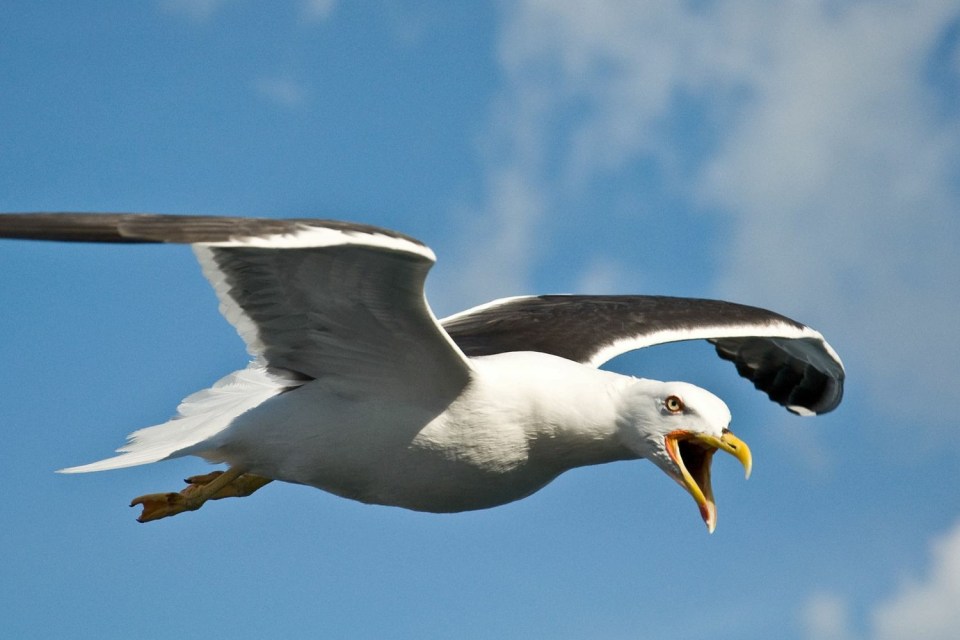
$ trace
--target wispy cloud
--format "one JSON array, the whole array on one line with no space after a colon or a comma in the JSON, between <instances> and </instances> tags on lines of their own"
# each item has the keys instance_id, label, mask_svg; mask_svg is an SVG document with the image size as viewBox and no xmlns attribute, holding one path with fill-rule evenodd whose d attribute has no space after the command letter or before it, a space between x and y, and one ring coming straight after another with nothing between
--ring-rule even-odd
<instances>
[{"instance_id":1,"label":"wispy cloud","mask_svg":"<svg viewBox=\"0 0 960 640\"><path fill-rule=\"evenodd\" d=\"M542 139L545 134L541 120L549 114L549 106L543 102L541 87L525 85L507 72L512 87L498 102L484 147L487 169L481 203L460 213L465 220L463 237L458 264L437 280L440 290L439 298L452 308L460 308L503 296L529 293L530 268L538 259L537 228L550 205L551 189L544 183Z\"/></svg>"},{"instance_id":2,"label":"wispy cloud","mask_svg":"<svg viewBox=\"0 0 960 640\"><path fill-rule=\"evenodd\" d=\"M951 174L960 159L960 119L940 120L933 109L933 88L924 81L924 70L946 24L957 14L956 6L943 3L897 3L861 4L837 11L808 2L775 19L755 16L754 31L778 34L763 45L771 61L748 75L751 95L698 182L700 198L727 211L737 230L717 288L721 293L755 301L770 301L787 310L797 310L829 329L845 347L877 405L900 419L918 420L943 430L942 414L937 408L923 415L896 399L906 370L916 373L927 392L939 397L951 396L952 373L960 356L951 319L960 314L960 291L952 275L960 272L957 176Z\"/></svg>"},{"instance_id":3,"label":"wispy cloud","mask_svg":"<svg viewBox=\"0 0 960 640\"><path fill-rule=\"evenodd\" d=\"M302 13L305 18L312 21L323 21L330 18L335 9L337 4L337 0L304 0L302 7Z\"/></svg>"},{"instance_id":4,"label":"wispy cloud","mask_svg":"<svg viewBox=\"0 0 960 640\"><path fill-rule=\"evenodd\" d=\"M823 592L812 595L804 604L800 612L801 624L804 632L804 636L810 640L854 640L858 637L854 634L849 605L845 599L835 594Z\"/></svg>"},{"instance_id":5,"label":"wispy cloud","mask_svg":"<svg viewBox=\"0 0 960 640\"><path fill-rule=\"evenodd\" d=\"M481 209L467 209L461 212L464 228L456 264L450 266L436 279L438 308L450 312L500 297L529 293L529 268L536 260L538 242L535 235L537 224L546 209L544 192L536 187L533 181L537 178L520 166L511 166L490 174L487 179L485 201Z\"/></svg>"},{"instance_id":6,"label":"wispy cloud","mask_svg":"<svg viewBox=\"0 0 960 640\"><path fill-rule=\"evenodd\" d=\"M603 294L611 294L622 293L630 288L642 288L642 284L638 284L637 279L634 274L628 274L621 264L607 256L600 256L594 258L586 264L581 272L574 288L571 292L578 293Z\"/></svg>"},{"instance_id":7,"label":"wispy cloud","mask_svg":"<svg viewBox=\"0 0 960 640\"><path fill-rule=\"evenodd\" d=\"M814 594L805 601L799 612L800 621L805 637L811 640L857 640L862 637L871 640L953 640L960 625L960 522L953 529L931 543L930 563L924 575L906 580L891 597L868 606L868 629L860 633L856 630L851 605L845 597L834 593L820 592Z\"/></svg>"},{"instance_id":8,"label":"wispy cloud","mask_svg":"<svg viewBox=\"0 0 960 640\"><path fill-rule=\"evenodd\" d=\"M231 0L159 0L159 7L166 12L183 16L195 22L205 22L217 13L224 6ZM331 17L337 5L337 0L301 0L301 14L305 20L316 22L324 21Z\"/></svg>"},{"instance_id":9,"label":"wispy cloud","mask_svg":"<svg viewBox=\"0 0 960 640\"><path fill-rule=\"evenodd\" d=\"M200 22L207 20L230 0L160 0L160 8L167 12L184 16L193 21Z\"/></svg>"},{"instance_id":10,"label":"wispy cloud","mask_svg":"<svg viewBox=\"0 0 960 640\"><path fill-rule=\"evenodd\" d=\"M288 77L260 77L253 82L253 88L260 96L269 101L285 107L296 107L302 105L307 99L307 90L302 84Z\"/></svg>"},{"instance_id":11,"label":"wispy cloud","mask_svg":"<svg viewBox=\"0 0 960 640\"><path fill-rule=\"evenodd\" d=\"M902 585L897 593L889 600L876 605L871 617L876 640L899 640L903 639L948 640L956 637L960 624L960 535L960 522L952 530L932 544L931 562L925 576L912 579Z\"/></svg>"},{"instance_id":12,"label":"wispy cloud","mask_svg":"<svg viewBox=\"0 0 960 640\"><path fill-rule=\"evenodd\" d=\"M715 294L782 309L827 331L880 411L923 425L929 443L958 435L936 402L921 406L900 401L904 372L934 397L950 397L960 345L953 337L960 310L960 252L960 191L956 169L960 164L960 112L942 107L928 73L934 51L943 51L948 26L960 16L955 3L947 0L862 3L745 1L738 3L528 2L507 5L498 55L506 80L489 135L487 191L469 233L487 248L467 265L478 281L502 283L497 289L524 290L538 258L523 241L541 235L556 204L641 159L651 159L663 169L667 185L690 210L722 214L725 245L715 247ZM947 66L956 82L957 43L949 44Z\"/></svg>"}]
</instances>

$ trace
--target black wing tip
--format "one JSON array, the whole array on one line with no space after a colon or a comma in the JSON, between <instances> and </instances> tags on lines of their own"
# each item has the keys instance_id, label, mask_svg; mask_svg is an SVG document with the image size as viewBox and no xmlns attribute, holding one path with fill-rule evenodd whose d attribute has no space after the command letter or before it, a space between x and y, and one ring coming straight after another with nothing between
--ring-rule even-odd
<instances>
[{"instance_id":1,"label":"black wing tip","mask_svg":"<svg viewBox=\"0 0 960 640\"><path fill-rule=\"evenodd\" d=\"M140 213L40 212L0 213L0 238L70 242L115 243L172 243L185 244L227 241L238 238L295 233L305 226L330 229L346 233L373 234L404 240L426 248L424 243L403 233L371 225L318 218L263 218Z\"/></svg>"},{"instance_id":2,"label":"black wing tip","mask_svg":"<svg viewBox=\"0 0 960 640\"><path fill-rule=\"evenodd\" d=\"M739 374L752 382L755 388L763 392L773 401L799 416L821 415L836 409L842 401L845 373L842 365L825 346L824 341L811 338L797 338L793 339L751 337L747 338L731 338L715 341L716 353L723 359L733 362Z\"/></svg>"},{"instance_id":3,"label":"black wing tip","mask_svg":"<svg viewBox=\"0 0 960 640\"><path fill-rule=\"evenodd\" d=\"M840 405L843 397L843 381L829 378L822 387L815 400L811 401L789 398L785 401L777 400L771 393L767 392L769 397L783 406L790 412L802 417L817 416L832 412Z\"/></svg>"},{"instance_id":4,"label":"black wing tip","mask_svg":"<svg viewBox=\"0 0 960 640\"><path fill-rule=\"evenodd\" d=\"M124 221L134 214L114 213L40 212L0 213L0 238L69 242L120 243L134 243L157 242L147 239L125 237L120 230Z\"/></svg>"}]
</instances>

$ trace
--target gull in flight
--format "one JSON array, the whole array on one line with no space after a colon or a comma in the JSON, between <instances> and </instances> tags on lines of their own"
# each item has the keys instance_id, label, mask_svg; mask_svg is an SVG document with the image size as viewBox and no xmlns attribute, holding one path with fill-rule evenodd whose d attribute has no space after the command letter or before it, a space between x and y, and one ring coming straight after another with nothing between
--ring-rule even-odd
<instances>
[{"instance_id":1,"label":"gull in flight","mask_svg":"<svg viewBox=\"0 0 960 640\"><path fill-rule=\"evenodd\" d=\"M817 331L774 312L724 301L639 295L532 295L496 300L438 321L429 308L422 287L436 256L425 244L398 232L354 223L308 219L285 220L136 214L0 214L0 237L71 242L190 244L220 301L220 310L242 337L252 358L249 366L184 399L172 420L134 432L115 457L62 471L74 473L116 469L190 455L227 465L227 470L190 477L184 490L136 497L142 523L200 508L207 500L247 496L273 480L309 485L357 501L429 512L456 512L494 507L529 496L569 469L621 460L647 459L692 496L709 531L713 532L717 519L710 468L715 451L730 453L751 473L751 451L729 428L731 414L722 399L695 385L624 376L597 368L609 359L631 350L673 341L707 340L768 398L803 416L829 412L841 402L845 372L837 354Z\"/></svg>"}]
</instances>

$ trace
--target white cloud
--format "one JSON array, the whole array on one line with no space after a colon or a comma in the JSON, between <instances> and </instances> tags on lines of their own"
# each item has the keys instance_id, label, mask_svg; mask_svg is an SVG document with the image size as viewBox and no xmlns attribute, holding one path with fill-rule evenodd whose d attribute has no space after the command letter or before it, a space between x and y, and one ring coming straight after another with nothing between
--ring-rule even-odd
<instances>
[{"instance_id":1,"label":"white cloud","mask_svg":"<svg viewBox=\"0 0 960 640\"><path fill-rule=\"evenodd\" d=\"M263 77L253 81L253 88L260 96L274 103L287 107L295 107L303 104L307 96L307 90L303 85L294 80L284 77Z\"/></svg>"},{"instance_id":2,"label":"white cloud","mask_svg":"<svg viewBox=\"0 0 960 640\"><path fill-rule=\"evenodd\" d=\"M159 0L160 8L169 13L181 15L196 22L202 22L209 19L230 0ZM301 14L306 20L319 22L328 19L336 8L337 0L302 0L301 7Z\"/></svg>"},{"instance_id":3,"label":"white cloud","mask_svg":"<svg viewBox=\"0 0 960 640\"><path fill-rule=\"evenodd\" d=\"M955 528L932 545L932 561L925 577L907 581L893 598L876 606L871 616L876 640L950 640L956 638L960 624L960 523Z\"/></svg>"},{"instance_id":4,"label":"white cloud","mask_svg":"<svg viewBox=\"0 0 960 640\"><path fill-rule=\"evenodd\" d=\"M303 16L309 20L316 21L322 21L328 19L332 14L337 4L337 0L306 0L303 4Z\"/></svg>"},{"instance_id":5,"label":"white cloud","mask_svg":"<svg viewBox=\"0 0 960 640\"><path fill-rule=\"evenodd\" d=\"M954 640L960 626L960 530L960 522L953 529L931 544L931 561L924 577L913 577L903 583L891 598L867 606L869 630L861 634L856 631L850 603L845 597L834 593L816 592L805 601L798 612L803 636L812 640L855 640L860 637L875 640Z\"/></svg>"},{"instance_id":6,"label":"white cloud","mask_svg":"<svg viewBox=\"0 0 960 640\"><path fill-rule=\"evenodd\" d=\"M452 308L462 308L502 296L529 293L530 268L541 254L536 232L550 206L550 189L543 183L542 120L549 112L549 105L544 102L546 95L539 87L525 84L508 74L507 81L513 86L497 104L490 133L484 141L488 166L481 206L464 210L465 230L456 265L448 269L436 279L440 292L438 299Z\"/></svg>"},{"instance_id":7,"label":"white cloud","mask_svg":"<svg viewBox=\"0 0 960 640\"><path fill-rule=\"evenodd\" d=\"M225 4L229 0L161 0L160 5L162 9L168 12L185 16L194 21L201 22L208 19Z\"/></svg>"},{"instance_id":8,"label":"white cloud","mask_svg":"<svg viewBox=\"0 0 960 640\"><path fill-rule=\"evenodd\" d=\"M466 230L455 263L445 268L433 281L439 294L433 297L437 301L438 311L451 312L500 297L529 293L527 283L529 266L536 261L538 242L534 232L545 209L543 192L532 183L535 178L519 167L509 167L488 176L487 199L484 211L468 210L463 212Z\"/></svg>"},{"instance_id":9,"label":"white cloud","mask_svg":"<svg viewBox=\"0 0 960 640\"><path fill-rule=\"evenodd\" d=\"M625 292L627 286L634 288L642 288L642 284L638 283L636 277L632 274L628 274L622 265L606 256L594 257L594 258L585 265L577 280L575 285L571 292L576 293L603 294L613 294Z\"/></svg>"},{"instance_id":10,"label":"white cloud","mask_svg":"<svg viewBox=\"0 0 960 640\"><path fill-rule=\"evenodd\" d=\"M950 398L960 343L952 337L960 310L960 252L960 191L956 167L960 165L960 114L940 112L924 71L946 28L960 13L953 0L882 1L841 4L829 0L774 3L758 0L735 3L656 3L529 0L506 5L499 54L506 81L491 131L487 156L490 179L470 236L488 248L466 266L479 283L492 275L509 290L525 290L538 254L523 243L540 236L558 202L602 176L614 174L638 159L654 159L690 208L723 212L726 242L716 261L715 294L776 308L824 329L854 369L850 376L869 392L879 411L925 426L928 443L956 436L937 402L918 407L900 400L904 371L928 394ZM702 145L692 152L683 143L693 127ZM700 110L677 126L678 113L692 106ZM488 254L503 260L491 266Z\"/></svg>"},{"instance_id":11,"label":"white cloud","mask_svg":"<svg viewBox=\"0 0 960 640\"><path fill-rule=\"evenodd\" d=\"M956 75L960 76L960 43L954 45L952 56L952 61L953 65L952 72Z\"/></svg>"},{"instance_id":12,"label":"white cloud","mask_svg":"<svg viewBox=\"0 0 960 640\"><path fill-rule=\"evenodd\" d=\"M943 414L916 415L916 407L897 401L905 370L919 375L926 392L946 398L952 393L949 382L960 355L950 319L960 315L960 292L953 274L960 273L960 258L954 248L960 236L956 211L960 204L952 169L960 159L960 131L956 122L937 122L923 78L923 67L954 7L936 3L860 4L834 12L812 3L801 5L772 23L755 24L758 29L777 34L768 44L771 63L750 75L752 97L705 172L698 196L728 211L738 230L718 288L723 294L797 310L828 328L860 367L856 377L868 383L874 400L895 417L933 422Z\"/></svg>"},{"instance_id":13,"label":"white cloud","mask_svg":"<svg viewBox=\"0 0 960 640\"><path fill-rule=\"evenodd\" d=\"M854 640L856 636L853 631L849 606L845 599L835 594L827 593L817 593L810 597L803 606L800 615L805 637L811 640Z\"/></svg>"}]
</instances>

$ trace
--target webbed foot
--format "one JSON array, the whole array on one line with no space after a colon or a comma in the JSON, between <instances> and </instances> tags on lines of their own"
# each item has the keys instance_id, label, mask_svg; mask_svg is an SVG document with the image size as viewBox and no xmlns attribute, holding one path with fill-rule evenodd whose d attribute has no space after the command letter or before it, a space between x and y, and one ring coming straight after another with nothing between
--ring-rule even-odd
<instances>
[{"instance_id":1,"label":"webbed foot","mask_svg":"<svg viewBox=\"0 0 960 640\"><path fill-rule=\"evenodd\" d=\"M240 469L232 468L226 471L216 471L202 475L193 476L186 479L188 486L179 492L147 494L134 499L130 506L142 505L143 509L137 520L142 523L160 519L188 511L199 509L206 501L232 497L246 497L270 482L269 478L243 473Z\"/></svg>"},{"instance_id":2,"label":"webbed foot","mask_svg":"<svg viewBox=\"0 0 960 640\"><path fill-rule=\"evenodd\" d=\"M148 494L137 497L131 502L130 506L142 505L143 509L137 521L143 523L175 515L187 511L198 509L204 503L191 500L184 493L191 487L189 487L180 493L173 492Z\"/></svg>"}]
</instances>

